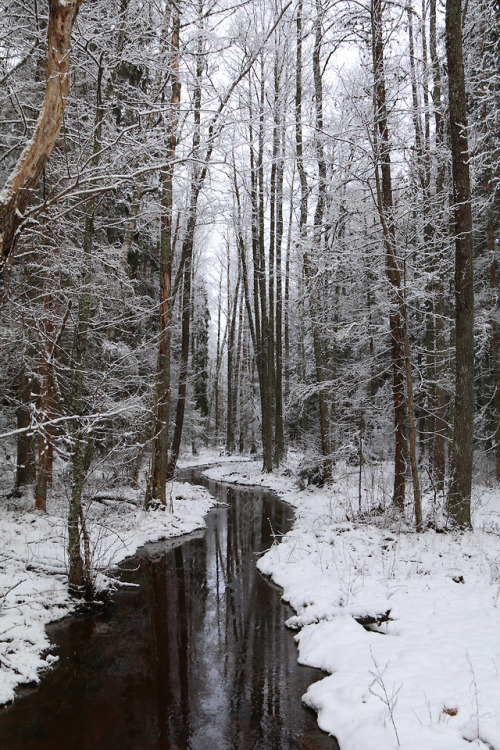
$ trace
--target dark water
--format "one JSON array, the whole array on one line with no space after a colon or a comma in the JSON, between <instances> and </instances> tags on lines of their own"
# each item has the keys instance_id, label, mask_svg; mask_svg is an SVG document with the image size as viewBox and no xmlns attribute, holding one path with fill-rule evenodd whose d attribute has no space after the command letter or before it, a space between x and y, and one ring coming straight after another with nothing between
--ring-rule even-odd
<instances>
[{"instance_id":1,"label":"dark water","mask_svg":"<svg viewBox=\"0 0 500 750\"><path fill-rule=\"evenodd\" d=\"M206 481L207 487L229 505L209 513L207 532L188 537L184 542L149 544L123 566L122 579L141 585L116 592L113 603L99 614L70 618L48 628L60 659L58 665L44 677L40 687L0 712L0 748L10 750L307 750L338 748L334 740L318 730L314 714L301 705L300 698L310 684L321 676L317 671L299 666L293 636L282 624L291 612L280 600L281 592L255 571L256 552L269 548L275 534L285 533L291 525L291 510L266 491L238 489Z\"/></svg>"}]
</instances>

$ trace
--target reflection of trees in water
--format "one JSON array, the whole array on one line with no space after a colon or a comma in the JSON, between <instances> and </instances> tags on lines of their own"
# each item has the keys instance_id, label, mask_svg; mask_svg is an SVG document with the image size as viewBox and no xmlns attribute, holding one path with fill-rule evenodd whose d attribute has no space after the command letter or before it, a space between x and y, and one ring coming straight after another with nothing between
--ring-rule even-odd
<instances>
[{"instance_id":1,"label":"reflection of trees in water","mask_svg":"<svg viewBox=\"0 0 500 750\"><path fill-rule=\"evenodd\" d=\"M221 492L220 500L228 505L212 515L205 537L176 548L161 558L148 561L153 659L158 662L154 677L159 737L177 744L182 733L187 732L200 722L203 711L209 714L208 723L218 713L219 730L234 738L234 747L245 747L251 734L253 747L263 746L271 734L276 738L274 748L282 747L278 739L284 731L280 699L280 686L286 683L290 662L296 659L292 639L282 628L283 615L279 594L264 581L256 569L256 552L272 544L272 533L283 533L287 525L284 506L265 498L264 493L253 493L227 488ZM291 654L283 647L284 640L291 649ZM165 706L174 707L167 712Z\"/></svg>"},{"instance_id":2,"label":"reflection of trees in water","mask_svg":"<svg viewBox=\"0 0 500 750\"><path fill-rule=\"evenodd\" d=\"M146 560L148 587L149 608L151 623L151 688L155 690L158 739L168 747L182 746L190 727L191 703L190 688L191 684L190 651L204 615L206 595L203 540L195 540L186 545L186 554L183 546L178 546L159 558ZM195 683L193 692L197 692Z\"/></svg>"},{"instance_id":3,"label":"reflection of trees in water","mask_svg":"<svg viewBox=\"0 0 500 750\"><path fill-rule=\"evenodd\" d=\"M229 504L209 514L207 534L181 544L155 545L125 566L131 571L139 561L140 569L126 577L141 587L117 591L115 603L97 616L72 620L58 627L60 666L46 677L40 690L19 701L0 718L0 737L11 750L54 750L107 750L111 747L133 750L144 747L150 750L270 750L311 750L318 747L315 721L300 708L300 695L314 678L314 672L297 667L293 638L284 628L285 613L279 594L256 570L256 552L272 545L273 535L288 530L290 511L261 491L225 489L219 498Z\"/></svg>"},{"instance_id":4,"label":"reflection of trees in water","mask_svg":"<svg viewBox=\"0 0 500 750\"><path fill-rule=\"evenodd\" d=\"M279 596L257 572L255 551L268 547L272 542L272 533L282 533L288 529L284 505L271 501L261 494L227 489L225 498L229 504L226 538L221 539L216 528L216 548L221 570L225 572L225 676L228 686L234 686L228 696L228 711L236 721L235 730L240 737L246 733L251 725L253 741L257 746L269 736L268 720L272 720L272 734L277 738L282 735L281 724L280 687L287 679L289 663L283 653L283 640L294 649L289 635L282 628L283 612ZM290 658L297 659L294 651Z\"/></svg>"}]
</instances>

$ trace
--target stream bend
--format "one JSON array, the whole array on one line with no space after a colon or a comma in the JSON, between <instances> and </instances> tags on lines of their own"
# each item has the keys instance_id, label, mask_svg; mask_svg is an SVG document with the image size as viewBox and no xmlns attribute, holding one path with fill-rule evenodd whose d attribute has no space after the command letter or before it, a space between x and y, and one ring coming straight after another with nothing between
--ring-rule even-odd
<instances>
[{"instance_id":1,"label":"stream bend","mask_svg":"<svg viewBox=\"0 0 500 750\"><path fill-rule=\"evenodd\" d=\"M281 600L281 592L256 570L256 556L272 544L272 534L285 534L292 525L292 510L267 489L237 487L204 479L198 470L184 470L181 479L206 486L222 503L207 515L207 531L170 541L147 545L122 565L122 579L138 585L117 590L112 604L98 614L72 617L48 627L50 640L55 643L59 661L37 687L0 711L0 747L6 750L261 750L336 750L337 743L317 728L315 715L301 704L301 695L321 674L297 663L297 652L292 633L283 624L292 612Z\"/></svg>"}]
</instances>

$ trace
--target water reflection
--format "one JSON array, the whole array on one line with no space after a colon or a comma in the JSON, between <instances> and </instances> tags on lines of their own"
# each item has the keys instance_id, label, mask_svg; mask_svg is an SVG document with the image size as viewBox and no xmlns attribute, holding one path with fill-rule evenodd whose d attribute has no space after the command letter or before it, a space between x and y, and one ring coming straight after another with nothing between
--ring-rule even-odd
<instances>
[{"instance_id":1,"label":"water reflection","mask_svg":"<svg viewBox=\"0 0 500 750\"><path fill-rule=\"evenodd\" d=\"M57 643L61 663L43 679L42 687L0 712L0 746L9 750L92 750L120 748L174 750L311 750L336 747L335 741L318 731L314 716L300 704L300 697L319 673L298 665L293 637L282 625L288 615L277 591L255 569L255 554L271 545L274 533L283 533L290 527L289 509L266 493L209 484L227 506L219 507L209 515L207 532L182 543L148 545L133 561L127 561L124 579L141 585L117 593L114 604L98 615L72 619L51 627L50 637Z\"/></svg>"}]
</instances>

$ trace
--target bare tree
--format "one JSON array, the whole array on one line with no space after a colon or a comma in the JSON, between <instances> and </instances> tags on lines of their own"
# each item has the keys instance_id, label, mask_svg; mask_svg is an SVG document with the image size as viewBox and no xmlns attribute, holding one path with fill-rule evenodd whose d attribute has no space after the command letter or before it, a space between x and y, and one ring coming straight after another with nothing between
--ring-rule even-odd
<instances>
[{"instance_id":1,"label":"bare tree","mask_svg":"<svg viewBox=\"0 0 500 750\"><path fill-rule=\"evenodd\" d=\"M447 512L452 523L460 527L471 527L470 511L473 455L474 401L474 286L472 217L467 114L462 32L462 0L446 0L446 44L448 68L450 132L451 143L454 210L455 266L455 313L456 369L455 402L451 467L451 480L447 500Z\"/></svg>"},{"instance_id":2,"label":"bare tree","mask_svg":"<svg viewBox=\"0 0 500 750\"><path fill-rule=\"evenodd\" d=\"M49 13L47 51L46 89L44 103L33 135L21 154L0 195L0 271L16 242L16 233L23 221L25 211L59 135L63 120L64 111L70 85L70 52L72 28L82 0L49 0Z\"/></svg>"}]
</instances>

